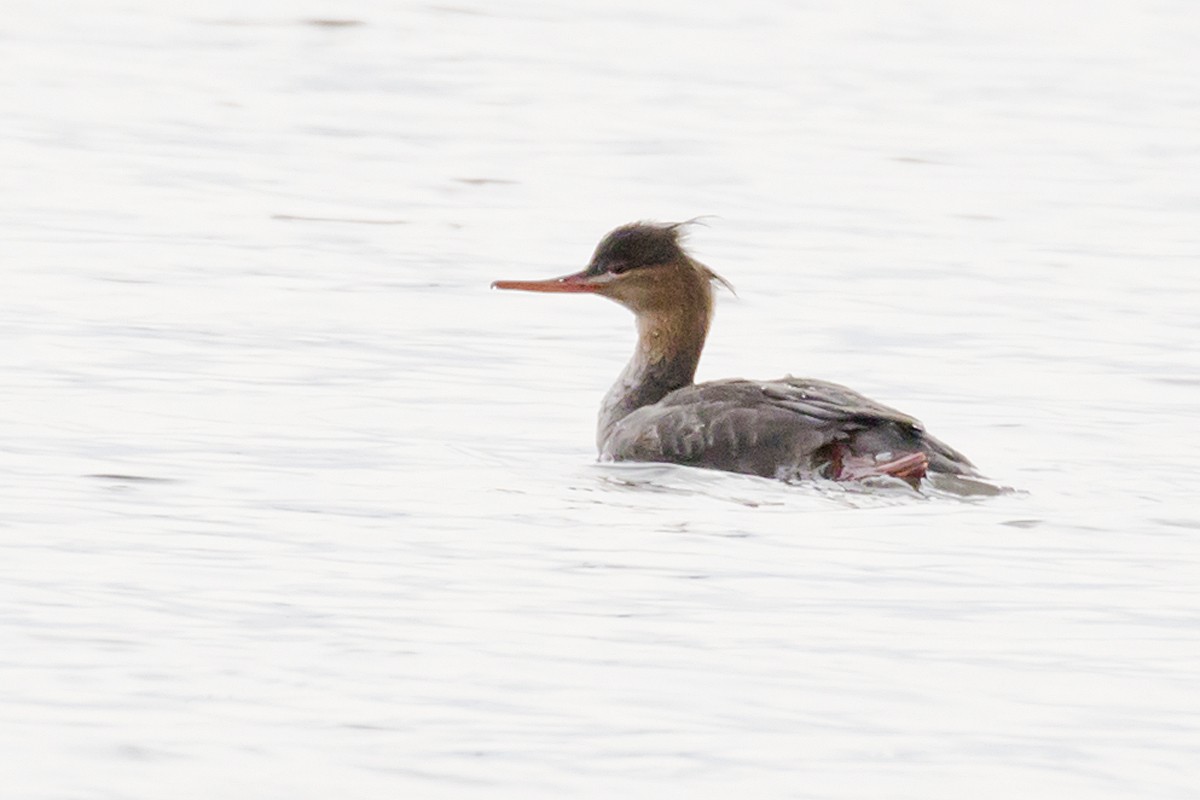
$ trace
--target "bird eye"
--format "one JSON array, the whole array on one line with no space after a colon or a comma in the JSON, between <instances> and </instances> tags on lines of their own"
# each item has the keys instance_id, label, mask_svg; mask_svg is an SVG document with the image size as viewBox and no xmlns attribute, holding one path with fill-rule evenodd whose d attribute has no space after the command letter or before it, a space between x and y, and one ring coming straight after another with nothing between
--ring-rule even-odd
<instances>
[{"instance_id":1,"label":"bird eye","mask_svg":"<svg viewBox=\"0 0 1200 800\"><path fill-rule=\"evenodd\" d=\"M608 265L607 270L609 273L617 275L625 273L630 269L630 265L625 262L615 262Z\"/></svg>"}]
</instances>

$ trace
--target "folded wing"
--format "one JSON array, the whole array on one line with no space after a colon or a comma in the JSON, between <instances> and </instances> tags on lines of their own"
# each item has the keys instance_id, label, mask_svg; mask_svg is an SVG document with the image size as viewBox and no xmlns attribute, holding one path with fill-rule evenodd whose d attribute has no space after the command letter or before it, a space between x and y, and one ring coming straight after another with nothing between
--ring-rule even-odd
<instances>
[{"instance_id":1,"label":"folded wing","mask_svg":"<svg viewBox=\"0 0 1200 800\"><path fill-rule=\"evenodd\" d=\"M790 377L773 381L725 380L689 386L672 392L655 404L640 408L619 421L603 440L602 457L613 460L673 462L778 478L826 477L836 479L856 479L875 474L891 474L910 480L919 479L926 469L954 474L977 474L967 459L924 431L917 419L835 383Z\"/></svg>"}]
</instances>

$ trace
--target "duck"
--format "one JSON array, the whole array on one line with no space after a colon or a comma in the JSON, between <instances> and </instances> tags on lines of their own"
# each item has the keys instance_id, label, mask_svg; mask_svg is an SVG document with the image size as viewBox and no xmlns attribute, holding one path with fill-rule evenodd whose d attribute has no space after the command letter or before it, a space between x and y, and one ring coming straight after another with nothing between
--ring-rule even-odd
<instances>
[{"instance_id":1,"label":"duck","mask_svg":"<svg viewBox=\"0 0 1200 800\"><path fill-rule=\"evenodd\" d=\"M976 478L980 473L966 457L930 434L917 419L834 382L789 376L771 380L727 379L696 383L694 378L714 314L714 285L733 286L685 250L683 235L687 223L638 222L622 225L603 237L583 271L542 280L496 280L493 289L546 293L595 294L618 303L634 313L638 339L632 357L602 401L597 426L597 448L601 462L669 463L784 480L864 481L874 478L896 478L914 487L935 474Z\"/></svg>"}]
</instances>

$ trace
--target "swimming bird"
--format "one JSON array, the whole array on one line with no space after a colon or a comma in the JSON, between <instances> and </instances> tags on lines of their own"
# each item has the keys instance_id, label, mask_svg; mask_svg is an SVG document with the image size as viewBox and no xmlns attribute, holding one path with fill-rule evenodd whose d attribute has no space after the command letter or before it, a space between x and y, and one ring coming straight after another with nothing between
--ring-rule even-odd
<instances>
[{"instance_id":1,"label":"swimming bird","mask_svg":"<svg viewBox=\"0 0 1200 800\"><path fill-rule=\"evenodd\" d=\"M498 280L492 288L551 293L593 293L615 301L634 312L639 338L632 358L603 400L596 433L601 461L666 462L788 480L824 479L850 481L888 475L916 486L928 472L977 477L978 473L966 457L926 432L917 419L833 382L789 376L773 380L728 379L696 384L693 380L713 315L713 283L730 284L683 249L681 233L685 223L664 224L639 222L618 227L602 238L584 271L549 280Z\"/></svg>"}]
</instances>

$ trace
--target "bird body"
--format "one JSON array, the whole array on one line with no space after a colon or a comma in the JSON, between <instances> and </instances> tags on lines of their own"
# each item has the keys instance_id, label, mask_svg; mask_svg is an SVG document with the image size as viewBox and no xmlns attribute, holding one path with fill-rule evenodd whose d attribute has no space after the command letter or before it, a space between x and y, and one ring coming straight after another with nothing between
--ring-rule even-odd
<instances>
[{"instance_id":1,"label":"bird body","mask_svg":"<svg viewBox=\"0 0 1200 800\"><path fill-rule=\"evenodd\" d=\"M731 379L695 384L694 376L713 313L712 282L728 283L682 249L679 224L636 223L615 229L600 242L586 270L560 278L540 281L496 281L495 288L545 292L602 294L635 312L639 337L634 355L602 402L596 442L602 460L676 463L788 480L819 478L850 481L886 474L915 484L929 472L971 476L979 474L965 457L927 433L915 418L868 398L842 385L814 379L788 377L766 381Z\"/></svg>"}]
</instances>

